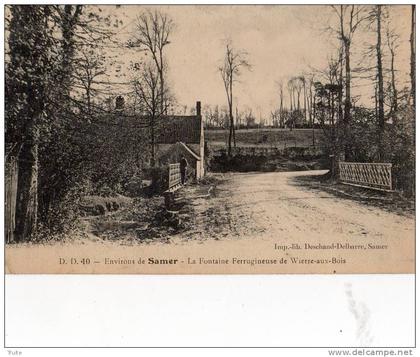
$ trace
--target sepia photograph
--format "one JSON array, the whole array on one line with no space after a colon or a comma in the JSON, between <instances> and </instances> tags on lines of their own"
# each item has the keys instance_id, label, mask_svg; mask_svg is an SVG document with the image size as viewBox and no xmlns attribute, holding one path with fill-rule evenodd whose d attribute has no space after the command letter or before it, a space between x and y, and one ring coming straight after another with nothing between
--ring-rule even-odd
<instances>
[{"instance_id":1,"label":"sepia photograph","mask_svg":"<svg viewBox=\"0 0 420 357\"><path fill-rule=\"evenodd\" d=\"M415 274L415 27L415 5L94 5L14 5L4 7L5 114L4 189L5 274Z\"/></svg>"}]
</instances>

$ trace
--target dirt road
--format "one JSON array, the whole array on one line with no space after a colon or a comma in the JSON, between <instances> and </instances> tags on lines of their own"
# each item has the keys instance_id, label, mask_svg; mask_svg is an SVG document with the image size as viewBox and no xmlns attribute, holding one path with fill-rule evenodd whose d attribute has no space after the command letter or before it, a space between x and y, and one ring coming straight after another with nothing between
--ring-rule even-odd
<instances>
[{"instance_id":1,"label":"dirt road","mask_svg":"<svg viewBox=\"0 0 420 357\"><path fill-rule=\"evenodd\" d=\"M303 172L291 172L227 174L209 197L198 195L194 185L186 189L185 195L189 196L187 210L192 228L172 236L164 243L153 242L128 246L118 245L118 242L84 242L80 244L31 247L11 247L6 250L9 271L43 272L112 273L336 273L410 273L414 271L414 215L402 215L349 199L338 197L324 191L309 188L297 178L302 175L321 175L326 171L307 171ZM58 265L58 257L69 260L73 257L89 257L97 265ZM105 258L134 259L145 257L146 263L106 263ZM159 259L179 259L175 264L147 264L148 257ZM25 262L25 269L21 268L19 262ZM260 263L254 259L271 260Z\"/></svg>"},{"instance_id":2,"label":"dirt road","mask_svg":"<svg viewBox=\"0 0 420 357\"><path fill-rule=\"evenodd\" d=\"M347 240L356 242L362 239L384 244L390 240L397 240L403 242L413 241L414 231L414 218L410 216L404 216L393 213L349 199L337 197L324 191L310 189L303 183L295 179L301 176L318 176L327 171L303 171L299 172L286 172L230 174L225 182L217 187L215 198L197 206L198 213L205 216L214 211L202 226L203 220L199 220L198 228L207 230L210 234L211 230L221 231L222 236L252 236L258 231L261 237L267 237L277 240L281 243L290 240L303 239L315 242L329 241L333 237L338 240ZM229 229L223 231L222 226Z\"/></svg>"}]
</instances>

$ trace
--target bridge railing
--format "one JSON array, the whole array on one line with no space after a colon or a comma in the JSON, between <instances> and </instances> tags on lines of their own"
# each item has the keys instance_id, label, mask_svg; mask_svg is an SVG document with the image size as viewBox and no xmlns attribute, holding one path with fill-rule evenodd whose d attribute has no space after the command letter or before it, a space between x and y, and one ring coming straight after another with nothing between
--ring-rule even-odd
<instances>
[{"instance_id":1,"label":"bridge railing","mask_svg":"<svg viewBox=\"0 0 420 357\"><path fill-rule=\"evenodd\" d=\"M169 164L169 179L168 188L169 190L173 190L181 186L181 175L180 166L179 162L174 164Z\"/></svg>"},{"instance_id":2,"label":"bridge railing","mask_svg":"<svg viewBox=\"0 0 420 357\"><path fill-rule=\"evenodd\" d=\"M392 190L392 163L367 163L345 162L339 162L339 178L341 182L355 185L387 191Z\"/></svg>"}]
</instances>

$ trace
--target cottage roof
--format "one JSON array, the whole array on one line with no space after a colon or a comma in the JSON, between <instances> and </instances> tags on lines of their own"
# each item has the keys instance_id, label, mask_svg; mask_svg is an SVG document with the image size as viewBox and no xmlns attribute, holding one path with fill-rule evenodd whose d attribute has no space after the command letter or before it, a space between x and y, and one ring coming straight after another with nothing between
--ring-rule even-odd
<instances>
[{"instance_id":1,"label":"cottage roof","mask_svg":"<svg viewBox=\"0 0 420 357\"><path fill-rule=\"evenodd\" d=\"M178 142L182 142L188 144L196 144L200 143L201 127L201 116L194 115L192 116L163 116L160 120L158 127L157 134L157 143L162 144L174 144Z\"/></svg>"},{"instance_id":2,"label":"cottage roof","mask_svg":"<svg viewBox=\"0 0 420 357\"><path fill-rule=\"evenodd\" d=\"M182 142L186 144L199 144L201 135L201 115L192 115L188 116L180 115L166 115L158 118L155 129L155 144L174 144L178 142ZM123 113L115 113L104 117L103 122L105 124L118 123L133 127L133 128L147 128L149 124L149 120L148 116L142 115L127 115Z\"/></svg>"}]
</instances>

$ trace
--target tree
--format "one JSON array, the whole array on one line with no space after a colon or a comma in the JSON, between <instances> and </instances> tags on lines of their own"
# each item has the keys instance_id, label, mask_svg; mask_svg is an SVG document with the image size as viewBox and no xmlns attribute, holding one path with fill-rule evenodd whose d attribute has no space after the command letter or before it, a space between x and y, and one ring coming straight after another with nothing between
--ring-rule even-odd
<instances>
[{"instance_id":1,"label":"tree","mask_svg":"<svg viewBox=\"0 0 420 357\"><path fill-rule=\"evenodd\" d=\"M235 137L235 133L233 111L233 85L238 79L241 73L241 69L244 68L250 69L251 67L247 59L247 53L243 51L237 51L228 43L226 46L226 50L223 65L219 67L219 71L222 77L227 97L228 106L229 114L229 123L228 156L231 156L232 138L236 147Z\"/></svg>"},{"instance_id":2,"label":"tree","mask_svg":"<svg viewBox=\"0 0 420 357\"><path fill-rule=\"evenodd\" d=\"M95 6L65 5L50 6L51 13L50 17L44 20L53 27L53 37L57 43L52 50L56 55L52 64L53 68L51 74L54 78L48 98L45 99L46 109L44 124L41 128L39 155L38 195L39 210L38 219L43 232L58 233L70 228L72 220L76 218L78 208L78 200L83 194L87 181L95 167L92 162L95 153L91 153L92 139L90 124L95 114L104 112L91 101L89 105L85 99L80 97L82 93L80 80L78 76L81 72L83 53L89 48L100 48L109 42L114 30L110 28L116 26L115 21L112 25L110 15L101 14L101 9ZM91 88L90 95L96 94L96 89Z\"/></svg>"},{"instance_id":3,"label":"tree","mask_svg":"<svg viewBox=\"0 0 420 357\"><path fill-rule=\"evenodd\" d=\"M411 5L411 24L410 45L411 50L410 67L411 89L411 94L412 102L415 109L416 103L416 98L415 96L416 92L415 88L416 84L415 76L416 66L415 60L416 62L415 47L415 27L416 25L415 20L416 22L415 15L416 17L415 9L415 5Z\"/></svg>"},{"instance_id":4,"label":"tree","mask_svg":"<svg viewBox=\"0 0 420 357\"><path fill-rule=\"evenodd\" d=\"M278 80L280 81L277 81L277 85L279 97L279 111L278 126L284 126L284 85L282 80Z\"/></svg>"},{"instance_id":5,"label":"tree","mask_svg":"<svg viewBox=\"0 0 420 357\"><path fill-rule=\"evenodd\" d=\"M325 84L318 81L314 83L315 93L314 99L316 109L313 115L317 117L318 122L323 130L327 146L327 153L331 159L331 167L330 174L332 177L336 177L338 173L338 163L341 150L344 143L342 136L341 126L339 121L341 108L340 107L340 93L342 90L340 79L340 59L338 58L331 57L328 62L328 67L323 71L322 75L326 82Z\"/></svg>"},{"instance_id":6,"label":"tree","mask_svg":"<svg viewBox=\"0 0 420 357\"><path fill-rule=\"evenodd\" d=\"M77 65L75 69L75 76L77 81L76 85L80 85L80 88L84 91L84 95L86 100L87 114L92 116L92 103L93 97L97 94L97 90L96 86L100 83L99 79L106 75L105 62L105 56L101 53L99 48L93 48L89 46L83 49L77 59Z\"/></svg>"},{"instance_id":7,"label":"tree","mask_svg":"<svg viewBox=\"0 0 420 357\"><path fill-rule=\"evenodd\" d=\"M315 140L314 121L315 117L314 113L315 109L315 103L314 82L314 76L313 74L308 76L307 83L307 99L306 99L309 118L309 122L312 127L312 143L314 147L315 145ZM339 98L340 104L341 102L341 98Z\"/></svg>"},{"instance_id":8,"label":"tree","mask_svg":"<svg viewBox=\"0 0 420 357\"><path fill-rule=\"evenodd\" d=\"M303 87L303 83L301 79L301 77L295 77L294 79L295 87L297 94L297 109L300 114L301 109L300 104L300 100L301 94Z\"/></svg>"},{"instance_id":9,"label":"tree","mask_svg":"<svg viewBox=\"0 0 420 357\"><path fill-rule=\"evenodd\" d=\"M245 113L245 119L244 117L245 123L247 128L251 128L255 127L256 123L256 119L252 112L252 109L248 109L250 110Z\"/></svg>"},{"instance_id":10,"label":"tree","mask_svg":"<svg viewBox=\"0 0 420 357\"><path fill-rule=\"evenodd\" d=\"M350 159L350 145L348 141L348 136L351 119L351 107L352 103L351 90L351 46L353 37L359 27L366 17L365 13L365 9L363 6L353 5L332 5L332 9L338 18L339 24L338 30L332 30L337 34L344 52L345 72L344 83L345 91L344 110L343 125L345 145L344 146L344 152L346 160Z\"/></svg>"},{"instance_id":11,"label":"tree","mask_svg":"<svg viewBox=\"0 0 420 357\"><path fill-rule=\"evenodd\" d=\"M377 41L376 42L376 57L377 63L376 68L377 90L377 110L378 132L378 136L379 160L383 160L384 152L383 143L383 139L385 123L384 102L384 80L382 58L383 57L382 50L382 21L383 13L381 5L374 5L370 13L370 20L375 23L375 29Z\"/></svg>"},{"instance_id":12,"label":"tree","mask_svg":"<svg viewBox=\"0 0 420 357\"><path fill-rule=\"evenodd\" d=\"M51 29L46 19L50 18L51 10L50 6L26 6L14 5L9 8L11 16L9 25L8 52L9 59L6 65L6 120L7 124L6 142L13 143L18 161L17 199L15 217L16 222L15 237L16 241L24 241L29 240L37 225L38 205L38 177L39 161L38 152L40 136L40 127L43 123L48 92L51 88L51 81L54 42Z\"/></svg>"},{"instance_id":13,"label":"tree","mask_svg":"<svg viewBox=\"0 0 420 357\"><path fill-rule=\"evenodd\" d=\"M294 84L292 79L289 79L287 83L287 87L289 94L290 108L290 112L294 111L295 110L294 103Z\"/></svg>"},{"instance_id":14,"label":"tree","mask_svg":"<svg viewBox=\"0 0 420 357\"><path fill-rule=\"evenodd\" d=\"M306 124L307 118L307 99L306 101L307 95L307 82L305 76L301 75L299 78L303 86L304 96L303 94L304 108L304 116L303 114L304 119L304 123Z\"/></svg>"},{"instance_id":15,"label":"tree","mask_svg":"<svg viewBox=\"0 0 420 357\"><path fill-rule=\"evenodd\" d=\"M156 158L155 157L156 133L162 115L166 112L170 102L169 90L166 86L162 90L159 71L153 63L149 61L150 62L143 63L141 67L137 72L134 80L133 81L133 87L136 94L139 99L144 105L145 109L145 113L148 119L148 123L150 138L150 162L152 167L154 167Z\"/></svg>"},{"instance_id":16,"label":"tree","mask_svg":"<svg viewBox=\"0 0 420 357\"><path fill-rule=\"evenodd\" d=\"M216 127L223 128L224 122L224 118L222 118L221 113L221 112L218 105L215 105L214 110L214 115L213 119Z\"/></svg>"},{"instance_id":17,"label":"tree","mask_svg":"<svg viewBox=\"0 0 420 357\"><path fill-rule=\"evenodd\" d=\"M167 70L167 65L164 53L166 46L170 44L170 37L174 28L174 24L171 18L166 14L157 10L152 11L148 10L137 17L136 30L134 34L134 39L130 42L130 46L138 46L146 51L150 54L156 67L159 80L160 111L163 112L164 106L168 107L165 103L165 86L166 82L165 77Z\"/></svg>"},{"instance_id":18,"label":"tree","mask_svg":"<svg viewBox=\"0 0 420 357\"><path fill-rule=\"evenodd\" d=\"M18 197L16 211L16 240L26 240L33 238L37 225L42 227L59 231L65 227L64 220L68 218L67 213L77 208L77 201L68 199L71 192L81 192L79 185L87 175L87 166L86 143L90 138L85 136L87 129L85 117L77 113L85 113L86 103L81 103L76 99L80 92L76 74L80 49L93 44L99 47L101 38L109 37L112 32L104 30L102 26L109 27L108 16L104 18L99 15L101 9L75 5L13 6L8 7L7 39L8 43L6 83L6 107L7 143L14 143L11 147L15 148L19 163L18 186Z\"/></svg>"},{"instance_id":19,"label":"tree","mask_svg":"<svg viewBox=\"0 0 420 357\"><path fill-rule=\"evenodd\" d=\"M390 72L391 76L390 81L390 111L389 115L395 123L395 115L398 110L398 92L396 84L396 75L395 60L396 52L399 46L398 42L399 38L397 34L390 28L390 24L388 23L386 31L387 45L389 51L390 57Z\"/></svg>"},{"instance_id":20,"label":"tree","mask_svg":"<svg viewBox=\"0 0 420 357\"><path fill-rule=\"evenodd\" d=\"M63 84L64 92L68 95L71 88L73 68L73 60L76 46L75 39L75 34L83 7L82 5L64 5L64 7L57 6L56 8L58 16L57 22L61 28L62 35L61 46L62 50L60 71L61 73L61 81Z\"/></svg>"}]
</instances>

